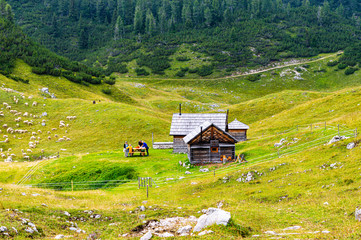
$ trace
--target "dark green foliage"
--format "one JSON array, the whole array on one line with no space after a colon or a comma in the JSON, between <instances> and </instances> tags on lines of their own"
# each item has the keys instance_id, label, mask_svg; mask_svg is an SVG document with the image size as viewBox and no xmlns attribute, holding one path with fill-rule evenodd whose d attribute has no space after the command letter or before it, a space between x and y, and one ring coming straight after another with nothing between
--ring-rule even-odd
<instances>
[{"instance_id":1,"label":"dark green foliage","mask_svg":"<svg viewBox=\"0 0 361 240\"><path fill-rule=\"evenodd\" d=\"M331 61L327 63L327 66L332 67L333 67L337 65L338 65L338 61Z\"/></svg>"},{"instance_id":2,"label":"dark green foliage","mask_svg":"<svg viewBox=\"0 0 361 240\"><path fill-rule=\"evenodd\" d=\"M345 185L349 185L355 182L351 179L345 179L344 182Z\"/></svg>"},{"instance_id":3,"label":"dark green foliage","mask_svg":"<svg viewBox=\"0 0 361 240\"><path fill-rule=\"evenodd\" d=\"M254 82L260 79L261 78L261 74L254 74L247 76L247 80L253 82Z\"/></svg>"},{"instance_id":4,"label":"dark green foliage","mask_svg":"<svg viewBox=\"0 0 361 240\"><path fill-rule=\"evenodd\" d=\"M182 71L178 71L175 75L175 76L180 77L184 77L186 72Z\"/></svg>"},{"instance_id":5,"label":"dark green foliage","mask_svg":"<svg viewBox=\"0 0 361 240\"><path fill-rule=\"evenodd\" d=\"M341 64L338 64L338 69L345 69L348 65L343 63L339 63Z\"/></svg>"},{"instance_id":6,"label":"dark green foliage","mask_svg":"<svg viewBox=\"0 0 361 240\"><path fill-rule=\"evenodd\" d=\"M198 68L192 68L194 69L189 69L189 73L197 73L198 72Z\"/></svg>"},{"instance_id":7,"label":"dark green foliage","mask_svg":"<svg viewBox=\"0 0 361 240\"><path fill-rule=\"evenodd\" d=\"M359 68L355 68L351 67L345 70L345 75L350 75L357 71L358 69Z\"/></svg>"},{"instance_id":8,"label":"dark green foliage","mask_svg":"<svg viewBox=\"0 0 361 240\"><path fill-rule=\"evenodd\" d=\"M198 75L204 77L202 76L207 76L212 74L213 72L213 67L210 65L204 65L199 68L198 69L197 73Z\"/></svg>"},{"instance_id":9,"label":"dark green foliage","mask_svg":"<svg viewBox=\"0 0 361 240\"><path fill-rule=\"evenodd\" d=\"M127 66L118 59L112 58L108 60L108 66L106 71L106 75L109 75L114 72L123 73L127 73L128 71Z\"/></svg>"},{"instance_id":10,"label":"dark green foliage","mask_svg":"<svg viewBox=\"0 0 361 240\"><path fill-rule=\"evenodd\" d=\"M46 68L40 67L33 67L32 70L33 73L40 75L46 74L47 72Z\"/></svg>"},{"instance_id":11,"label":"dark green foliage","mask_svg":"<svg viewBox=\"0 0 361 240\"><path fill-rule=\"evenodd\" d=\"M111 95L112 92L111 89L107 88L105 89L100 90L105 94L110 95Z\"/></svg>"},{"instance_id":12,"label":"dark green foliage","mask_svg":"<svg viewBox=\"0 0 361 240\"><path fill-rule=\"evenodd\" d=\"M143 68L136 68L135 71L138 77L139 76L147 76L150 74Z\"/></svg>"},{"instance_id":13,"label":"dark green foliage","mask_svg":"<svg viewBox=\"0 0 361 240\"><path fill-rule=\"evenodd\" d=\"M113 85L117 82L116 81L115 77L112 76L103 80L104 82L105 83L109 85Z\"/></svg>"},{"instance_id":14,"label":"dark green foliage","mask_svg":"<svg viewBox=\"0 0 361 240\"><path fill-rule=\"evenodd\" d=\"M6 77L11 79L17 82L22 82L28 84L29 82L29 80L28 79L24 79L11 74L4 73L4 74Z\"/></svg>"},{"instance_id":15,"label":"dark green foliage","mask_svg":"<svg viewBox=\"0 0 361 240\"><path fill-rule=\"evenodd\" d=\"M179 56L175 58L177 59L175 60L180 61L188 61L191 59L185 56Z\"/></svg>"},{"instance_id":16,"label":"dark green foliage","mask_svg":"<svg viewBox=\"0 0 361 240\"><path fill-rule=\"evenodd\" d=\"M245 227L235 223L233 219L231 218L228 223L227 226L219 226L222 228L226 231L230 233L232 233L233 236L240 236L243 238L249 237L253 230L249 227Z\"/></svg>"}]
</instances>

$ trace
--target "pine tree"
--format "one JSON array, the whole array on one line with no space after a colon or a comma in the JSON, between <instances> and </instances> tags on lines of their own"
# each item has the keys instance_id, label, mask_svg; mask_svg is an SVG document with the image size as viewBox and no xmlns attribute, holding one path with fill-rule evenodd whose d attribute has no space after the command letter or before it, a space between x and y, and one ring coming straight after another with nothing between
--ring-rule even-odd
<instances>
[{"instance_id":1,"label":"pine tree","mask_svg":"<svg viewBox=\"0 0 361 240\"><path fill-rule=\"evenodd\" d=\"M146 28L146 33L150 35L153 35L156 29L156 22L154 17L153 14L150 9L148 9L146 15L146 24L145 22Z\"/></svg>"},{"instance_id":2,"label":"pine tree","mask_svg":"<svg viewBox=\"0 0 361 240\"><path fill-rule=\"evenodd\" d=\"M210 27L212 25L213 19L212 13L210 9L208 8L210 7L207 7L204 12L204 17L206 26Z\"/></svg>"},{"instance_id":3,"label":"pine tree","mask_svg":"<svg viewBox=\"0 0 361 240\"><path fill-rule=\"evenodd\" d=\"M134 22L134 31L137 33L141 33L143 30L143 13L141 8L138 4L135 9Z\"/></svg>"},{"instance_id":4,"label":"pine tree","mask_svg":"<svg viewBox=\"0 0 361 240\"><path fill-rule=\"evenodd\" d=\"M187 28L191 28L193 25L192 17L192 13L191 8L189 3L185 5L184 4L182 11L182 20L184 24L186 27Z\"/></svg>"},{"instance_id":5,"label":"pine tree","mask_svg":"<svg viewBox=\"0 0 361 240\"><path fill-rule=\"evenodd\" d=\"M8 4L6 4L5 9L5 15L6 19L10 21L11 22L15 21L14 20L14 16L11 6Z\"/></svg>"},{"instance_id":6,"label":"pine tree","mask_svg":"<svg viewBox=\"0 0 361 240\"><path fill-rule=\"evenodd\" d=\"M340 16L344 16L345 10L342 4L343 3L341 3L336 10L336 13Z\"/></svg>"}]
</instances>

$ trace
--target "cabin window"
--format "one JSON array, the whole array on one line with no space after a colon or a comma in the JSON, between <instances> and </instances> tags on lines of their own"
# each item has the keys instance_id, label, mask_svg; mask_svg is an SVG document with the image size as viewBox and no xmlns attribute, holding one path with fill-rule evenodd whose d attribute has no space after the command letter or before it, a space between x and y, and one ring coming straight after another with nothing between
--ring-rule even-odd
<instances>
[{"instance_id":1,"label":"cabin window","mask_svg":"<svg viewBox=\"0 0 361 240\"><path fill-rule=\"evenodd\" d=\"M218 147L211 147L211 152L214 153L218 153Z\"/></svg>"}]
</instances>

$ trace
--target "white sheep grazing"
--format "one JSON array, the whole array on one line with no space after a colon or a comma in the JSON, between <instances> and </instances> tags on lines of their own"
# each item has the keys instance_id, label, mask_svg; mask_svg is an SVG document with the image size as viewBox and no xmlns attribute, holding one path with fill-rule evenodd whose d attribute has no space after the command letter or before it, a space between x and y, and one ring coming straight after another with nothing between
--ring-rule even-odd
<instances>
[{"instance_id":1,"label":"white sheep grazing","mask_svg":"<svg viewBox=\"0 0 361 240\"><path fill-rule=\"evenodd\" d=\"M14 133L14 132L13 128L9 127L8 129L7 127L7 132L10 133Z\"/></svg>"},{"instance_id":2,"label":"white sheep grazing","mask_svg":"<svg viewBox=\"0 0 361 240\"><path fill-rule=\"evenodd\" d=\"M41 152L44 153L44 149L41 149Z\"/></svg>"},{"instance_id":3,"label":"white sheep grazing","mask_svg":"<svg viewBox=\"0 0 361 240\"><path fill-rule=\"evenodd\" d=\"M0 148L0 152L3 152L3 150L4 149Z\"/></svg>"},{"instance_id":4,"label":"white sheep grazing","mask_svg":"<svg viewBox=\"0 0 361 240\"><path fill-rule=\"evenodd\" d=\"M21 117L19 117L15 119L15 122L20 122L21 121Z\"/></svg>"},{"instance_id":5,"label":"white sheep grazing","mask_svg":"<svg viewBox=\"0 0 361 240\"><path fill-rule=\"evenodd\" d=\"M37 106L38 103L35 101L32 103L32 106Z\"/></svg>"},{"instance_id":6,"label":"white sheep grazing","mask_svg":"<svg viewBox=\"0 0 361 240\"><path fill-rule=\"evenodd\" d=\"M51 140L51 138L52 137L48 136L48 140Z\"/></svg>"},{"instance_id":7,"label":"white sheep grazing","mask_svg":"<svg viewBox=\"0 0 361 240\"><path fill-rule=\"evenodd\" d=\"M24 99L25 99L25 96L23 95L20 96Z\"/></svg>"},{"instance_id":8,"label":"white sheep grazing","mask_svg":"<svg viewBox=\"0 0 361 240\"><path fill-rule=\"evenodd\" d=\"M3 138L8 138L8 135L3 135Z\"/></svg>"},{"instance_id":9,"label":"white sheep grazing","mask_svg":"<svg viewBox=\"0 0 361 240\"><path fill-rule=\"evenodd\" d=\"M25 102L25 106L28 106L28 104L29 103Z\"/></svg>"},{"instance_id":10,"label":"white sheep grazing","mask_svg":"<svg viewBox=\"0 0 361 240\"><path fill-rule=\"evenodd\" d=\"M5 108L7 109L11 109L11 106L9 105Z\"/></svg>"},{"instance_id":11,"label":"white sheep grazing","mask_svg":"<svg viewBox=\"0 0 361 240\"><path fill-rule=\"evenodd\" d=\"M17 123L16 126L17 127L21 126Z\"/></svg>"},{"instance_id":12,"label":"white sheep grazing","mask_svg":"<svg viewBox=\"0 0 361 240\"><path fill-rule=\"evenodd\" d=\"M361 219L361 208L357 207L356 206L355 215L355 220L359 221L360 223Z\"/></svg>"},{"instance_id":13,"label":"white sheep grazing","mask_svg":"<svg viewBox=\"0 0 361 240\"><path fill-rule=\"evenodd\" d=\"M29 145L29 148L36 148L36 146L34 145Z\"/></svg>"},{"instance_id":14,"label":"white sheep grazing","mask_svg":"<svg viewBox=\"0 0 361 240\"><path fill-rule=\"evenodd\" d=\"M16 157L16 155L12 153L12 154L9 155L12 157Z\"/></svg>"},{"instance_id":15,"label":"white sheep grazing","mask_svg":"<svg viewBox=\"0 0 361 240\"><path fill-rule=\"evenodd\" d=\"M5 115L1 113L0 112L0 117L4 117Z\"/></svg>"},{"instance_id":16,"label":"white sheep grazing","mask_svg":"<svg viewBox=\"0 0 361 240\"><path fill-rule=\"evenodd\" d=\"M29 160L29 156L26 155L22 158Z\"/></svg>"},{"instance_id":17,"label":"white sheep grazing","mask_svg":"<svg viewBox=\"0 0 361 240\"><path fill-rule=\"evenodd\" d=\"M12 148L10 148L7 150L8 152L12 151Z\"/></svg>"},{"instance_id":18,"label":"white sheep grazing","mask_svg":"<svg viewBox=\"0 0 361 240\"><path fill-rule=\"evenodd\" d=\"M35 140L37 138L35 136L31 136L30 139L31 140Z\"/></svg>"},{"instance_id":19,"label":"white sheep grazing","mask_svg":"<svg viewBox=\"0 0 361 240\"><path fill-rule=\"evenodd\" d=\"M8 126L9 125L5 124L4 123L3 128L8 128Z\"/></svg>"},{"instance_id":20,"label":"white sheep grazing","mask_svg":"<svg viewBox=\"0 0 361 240\"><path fill-rule=\"evenodd\" d=\"M53 136L56 138L58 138L58 135L56 134Z\"/></svg>"},{"instance_id":21,"label":"white sheep grazing","mask_svg":"<svg viewBox=\"0 0 361 240\"><path fill-rule=\"evenodd\" d=\"M29 115L28 112L26 112L22 115L25 117L27 117Z\"/></svg>"},{"instance_id":22,"label":"white sheep grazing","mask_svg":"<svg viewBox=\"0 0 361 240\"><path fill-rule=\"evenodd\" d=\"M37 134L36 132L32 132L33 137L34 135L38 135Z\"/></svg>"},{"instance_id":23,"label":"white sheep grazing","mask_svg":"<svg viewBox=\"0 0 361 240\"><path fill-rule=\"evenodd\" d=\"M2 153L1 156L1 157L5 159L7 156L6 155Z\"/></svg>"},{"instance_id":24,"label":"white sheep grazing","mask_svg":"<svg viewBox=\"0 0 361 240\"><path fill-rule=\"evenodd\" d=\"M64 140L64 138L59 138L58 140L59 142L63 142Z\"/></svg>"},{"instance_id":25,"label":"white sheep grazing","mask_svg":"<svg viewBox=\"0 0 361 240\"><path fill-rule=\"evenodd\" d=\"M66 125L61 123L59 126L59 128L66 127L64 126Z\"/></svg>"},{"instance_id":26,"label":"white sheep grazing","mask_svg":"<svg viewBox=\"0 0 361 240\"><path fill-rule=\"evenodd\" d=\"M39 144L39 141L37 140L35 140L35 144Z\"/></svg>"},{"instance_id":27,"label":"white sheep grazing","mask_svg":"<svg viewBox=\"0 0 361 240\"><path fill-rule=\"evenodd\" d=\"M32 153L32 150L31 149L27 149L27 153L28 152Z\"/></svg>"},{"instance_id":28,"label":"white sheep grazing","mask_svg":"<svg viewBox=\"0 0 361 240\"><path fill-rule=\"evenodd\" d=\"M36 139L41 140L41 138L39 137Z\"/></svg>"},{"instance_id":29,"label":"white sheep grazing","mask_svg":"<svg viewBox=\"0 0 361 240\"><path fill-rule=\"evenodd\" d=\"M5 102L3 102L3 104L5 107L9 105Z\"/></svg>"},{"instance_id":30,"label":"white sheep grazing","mask_svg":"<svg viewBox=\"0 0 361 240\"><path fill-rule=\"evenodd\" d=\"M9 141L9 139L7 138L3 141L6 143L10 142Z\"/></svg>"},{"instance_id":31,"label":"white sheep grazing","mask_svg":"<svg viewBox=\"0 0 361 240\"><path fill-rule=\"evenodd\" d=\"M32 121L31 121L30 121L27 123L29 126L34 124L33 123Z\"/></svg>"},{"instance_id":32,"label":"white sheep grazing","mask_svg":"<svg viewBox=\"0 0 361 240\"><path fill-rule=\"evenodd\" d=\"M58 129L56 128L52 128L52 131L56 131Z\"/></svg>"},{"instance_id":33,"label":"white sheep grazing","mask_svg":"<svg viewBox=\"0 0 361 240\"><path fill-rule=\"evenodd\" d=\"M48 130L47 134L51 134L50 130L49 132Z\"/></svg>"},{"instance_id":34,"label":"white sheep grazing","mask_svg":"<svg viewBox=\"0 0 361 240\"><path fill-rule=\"evenodd\" d=\"M67 149L60 149L60 151L67 151Z\"/></svg>"}]
</instances>

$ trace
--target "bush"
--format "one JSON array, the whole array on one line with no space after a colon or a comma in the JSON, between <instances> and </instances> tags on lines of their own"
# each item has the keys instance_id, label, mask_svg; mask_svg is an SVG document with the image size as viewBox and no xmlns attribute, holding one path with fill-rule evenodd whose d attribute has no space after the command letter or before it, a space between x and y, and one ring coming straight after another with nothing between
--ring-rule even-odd
<instances>
[{"instance_id":1,"label":"bush","mask_svg":"<svg viewBox=\"0 0 361 240\"><path fill-rule=\"evenodd\" d=\"M254 82L260 79L261 78L261 74L255 74L247 76L247 80L253 82Z\"/></svg>"},{"instance_id":2,"label":"bush","mask_svg":"<svg viewBox=\"0 0 361 240\"><path fill-rule=\"evenodd\" d=\"M46 68L40 67L32 67L32 72L36 74L41 75L46 74L47 72Z\"/></svg>"},{"instance_id":3,"label":"bush","mask_svg":"<svg viewBox=\"0 0 361 240\"><path fill-rule=\"evenodd\" d=\"M63 77L64 77L70 81L77 83L81 83L82 82L82 78L78 76L74 75L74 73L69 71L65 71L64 73L63 71L63 75L62 73Z\"/></svg>"},{"instance_id":4,"label":"bush","mask_svg":"<svg viewBox=\"0 0 361 240\"><path fill-rule=\"evenodd\" d=\"M61 72L62 74L61 70L57 69L51 69L49 72L50 75L55 76L61 76Z\"/></svg>"},{"instance_id":5,"label":"bush","mask_svg":"<svg viewBox=\"0 0 361 240\"><path fill-rule=\"evenodd\" d=\"M179 71L174 75L180 77L184 77L185 76L185 72L183 71Z\"/></svg>"},{"instance_id":6,"label":"bush","mask_svg":"<svg viewBox=\"0 0 361 240\"><path fill-rule=\"evenodd\" d=\"M338 69L343 69L347 68L348 65L344 63L340 63L339 65L338 63Z\"/></svg>"},{"instance_id":7,"label":"bush","mask_svg":"<svg viewBox=\"0 0 361 240\"><path fill-rule=\"evenodd\" d=\"M213 73L213 67L210 65L204 65L198 69L197 73L198 75L203 77L206 76L207 76Z\"/></svg>"},{"instance_id":8,"label":"bush","mask_svg":"<svg viewBox=\"0 0 361 240\"><path fill-rule=\"evenodd\" d=\"M302 67L306 68L306 69L310 67L311 66L307 64L303 64L305 65L302 65Z\"/></svg>"},{"instance_id":9,"label":"bush","mask_svg":"<svg viewBox=\"0 0 361 240\"><path fill-rule=\"evenodd\" d=\"M115 77L112 76L107 79L102 80L105 81L103 82L109 85L114 85L116 82Z\"/></svg>"},{"instance_id":10,"label":"bush","mask_svg":"<svg viewBox=\"0 0 361 240\"><path fill-rule=\"evenodd\" d=\"M350 75L357 71L359 69L355 68L349 68L345 70L345 75Z\"/></svg>"},{"instance_id":11,"label":"bush","mask_svg":"<svg viewBox=\"0 0 361 240\"><path fill-rule=\"evenodd\" d=\"M149 75L149 71L148 73L144 68L136 68L135 71L138 77L139 76L148 76Z\"/></svg>"},{"instance_id":12,"label":"bush","mask_svg":"<svg viewBox=\"0 0 361 240\"><path fill-rule=\"evenodd\" d=\"M336 66L338 63L338 61L329 61L327 64L327 66L332 67Z\"/></svg>"},{"instance_id":13,"label":"bush","mask_svg":"<svg viewBox=\"0 0 361 240\"><path fill-rule=\"evenodd\" d=\"M198 68L192 68L194 69L189 69L189 73L193 73L191 74L196 73L198 72Z\"/></svg>"},{"instance_id":14,"label":"bush","mask_svg":"<svg viewBox=\"0 0 361 240\"><path fill-rule=\"evenodd\" d=\"M175 60L180 61L190 61L191 59L185 56L179 56L175 58L177 59Z\"/></svg>"},{"instance_id":15,"label":"bush","mask_svg":"<svg viewBox=\"0 0 361 240\"><path fill-rule=\"evenodd\" d=\"M103 89L101 90L104 94L111 95L112 91L111 93L111 89L107 88L109 89Z\"/></svg>"}]
</instances>

